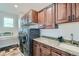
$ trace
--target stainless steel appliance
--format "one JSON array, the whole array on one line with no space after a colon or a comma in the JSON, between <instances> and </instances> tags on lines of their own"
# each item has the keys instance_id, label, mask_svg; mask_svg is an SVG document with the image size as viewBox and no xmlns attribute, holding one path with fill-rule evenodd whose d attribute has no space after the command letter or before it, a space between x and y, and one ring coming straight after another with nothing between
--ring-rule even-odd
<instances>
[{"instance_id":1,"label":"stainless steel appliance","mask_svg":"<svg viewBox=\"0 0 79 59\"><path fill-rule=\"evenodd\" d=\"M19 36L20 48L21 52L26 56L31 56L32 54L32 41L35 37L36 38L40 37L40 29L28 28L29 29L23 28L22 31L19 32Z\"/></svg>"}]
</instances>

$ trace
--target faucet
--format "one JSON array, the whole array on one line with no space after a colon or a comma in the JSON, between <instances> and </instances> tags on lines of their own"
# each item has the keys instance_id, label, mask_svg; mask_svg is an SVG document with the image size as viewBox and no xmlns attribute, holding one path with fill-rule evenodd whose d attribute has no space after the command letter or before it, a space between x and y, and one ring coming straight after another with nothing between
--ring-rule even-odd
<instances>
[{"instance_id":1,"label":"faucet","mask_svg":"<svg viewBox=\"0 0 79 59\"><path fill-rule=\"evenodd\" d=\"M74 43L73 37L73 33L69 34L71 35L71 44L73 44L77 46L78 48L79 46L79 41L75 42Z\"/></svg>"},{"instance_id":2,"label":"faucet","mask_svg":"<svg viewBox=\"0 0 79 59\"><path fill-rule=\"evenodd\" d=\"M73 38L73 33L69 34L71 35L71 43L73 44L74 43Z\"/></svg>"},{"instance_id":3,"label":"faucet","mask_svg":"<svg viewBox=\"0 0 79 59\"><path fill-rule=\"evenodd\" d=\"M59 42L64 42L64 38L61 36L59 37L58 38Z\"/></svg>"}]
</instances>

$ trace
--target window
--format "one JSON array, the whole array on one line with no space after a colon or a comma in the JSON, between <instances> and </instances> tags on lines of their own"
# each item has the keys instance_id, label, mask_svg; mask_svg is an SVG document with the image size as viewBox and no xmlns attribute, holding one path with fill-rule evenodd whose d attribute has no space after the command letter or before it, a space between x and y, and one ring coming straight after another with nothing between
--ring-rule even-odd
<instances>
[{"instance_id":1,"label":"window","mask_svg":"<svg viewBox=\"0 0 79 59\"><path fill-rule=\"evenodd\" d=\"M4 27L13 27L13 18L10 18L4 17Z\"/></svg>"}]
</instances>

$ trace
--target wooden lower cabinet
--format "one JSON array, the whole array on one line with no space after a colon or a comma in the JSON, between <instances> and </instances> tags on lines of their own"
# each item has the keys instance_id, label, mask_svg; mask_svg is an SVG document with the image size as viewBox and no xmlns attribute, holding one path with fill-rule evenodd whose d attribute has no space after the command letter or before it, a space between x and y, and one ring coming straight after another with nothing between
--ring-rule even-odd
<instances>
[{"instance_id":1,"label":"wooden lower cabinet","mask_svg":"<svg viewBox=\"0 0 79 59\"><path fill-rule=\"evenodd\" d=\"M50 56L51 55L50 51L51 49L49 48L51 47L43 44L40 44L40 52L41 54L39 55L44 56Z\"/></svg>"},{"instance_id":2,"label":"wooden lower cabinet","mask_svg":"<svg viewBox=\"0 0 79 59\"><path fill-rule=\"evenodd\" d=\"M35 41L33 41L33 56L40 56L40 50L39 43Z\"/></svg>"},{"instance_id":3,"label":"wooden lower cabinet","mask_svg":"<svg viewBox=\"0 0 79 59\"><path fill-rule=\"evenodd\" d=\"M51 55L54 56L60 56L59 52L61 51L57 51L57 49L51 47ZM57 54L57 52L58 52L58 53Z\"/></svg>"},{"instance_id":4,"label":"wooden lower cabinet","mask_svg":"<svg viewBox=\"0 0 79 59\"><path fill-rule=\"evenodd\" d=\"M64 51L58 49L44 44L36 41L33 41L33 56L75 56L71 54Z\"/></svg>"},{"instance_id":5,"label":"wooden lower cabinet","mask_svg":"<svg viewBox=\"0 0 79 59\"><path fill-rule=\"evenodd\" d=\"M70 56L72 55L66 52L53 47L50 49L52 49L51 53L52 51L52 55L57 56Z\"/></svg>"},{"instance_id":6,"label":"wooden lower cabinet","mask_svg":"<svg viewBox=\"0 0 79 59\"><path fill-rule=\"evenodd\" d=\"M51 55L54 56L60 56L60 55L52 51L51 50Z\"/></svg>"}]
</instances>

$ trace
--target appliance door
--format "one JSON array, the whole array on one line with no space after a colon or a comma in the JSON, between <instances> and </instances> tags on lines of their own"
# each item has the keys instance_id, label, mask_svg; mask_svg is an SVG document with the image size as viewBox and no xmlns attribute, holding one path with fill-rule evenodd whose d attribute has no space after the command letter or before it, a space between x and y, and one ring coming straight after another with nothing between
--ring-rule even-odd
<instances>
[{"instance_id":1,"label":"appliance door","mask_svg":"<svg viewBox=\"0 0 79 59\"><path fill-rule=\"evenodd\" d=\"M32 47L33 49L32 42L33 44L32 40L35 38L41 37L40 36L40 29L30 29L29 34L29 43L30 55L32 55Z\"/></svg>"},{"instance_id":2,"label":"appliance door","mask_svg":"<svg viewBox=\"0 0 79 59\"><path fill-rule=\"evenodd\" d=\"M24 38L22 40L23 48L23 54L25 55L29 55L29 45L28 36L26 35L22 37Z\"/></svg>"},{"instance_id":3,"label":"appliance door","mask_svg":"<svg viewBox=\"0 0 79 59\"><path fill-rule=\"evenodd\" d=\"M19 42L20 46L20 50L23 54L23 47L22 40L22 36L19 36Z\"/></svg>"},{"instance_id":4,"label":"appliance door","mask_svg":"<svg viewBox=\"0 0 79 59\"><path fill-rule=\"evenodd\" d=\"M30 38L31 39L32 39L40 37L40 29L30 29L30 34L29 32Z\"/></svg>"},{"instance_id":5,"label":"appliance door","mask_svg":"<svg viewBox=\"0 0 79 59\"><path fill-rule=\"evenodd\" d=\"M23 32L21 30L19 33L19 42L20 46L20 50L23 54L23 41L22 43L23 36Z\"/></svg>"},{"instance_id":6,"label":"appliance door","mask_svg":"<svg viewBox=\"0 0 79 59\"><path fill-rule=\"evenodd\" d=\"M28 54L29 56L29 43L28 36L26 32L23 32L19 34L19 39L20 45L20 49L23 54L27 56Z\"/></svg>"}]
</instances>

